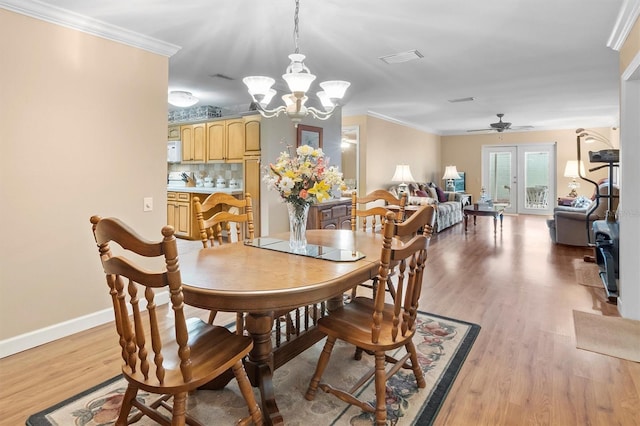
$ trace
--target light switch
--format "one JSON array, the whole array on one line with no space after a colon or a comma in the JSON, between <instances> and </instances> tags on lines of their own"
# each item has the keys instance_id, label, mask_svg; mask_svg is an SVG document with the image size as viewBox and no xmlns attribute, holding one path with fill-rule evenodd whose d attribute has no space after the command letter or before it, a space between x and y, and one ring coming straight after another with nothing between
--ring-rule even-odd
<instances>
[{"instance_id":1,"label":"light switch","mask_svg":"<svg viewBox=\"0 0 640 426\"><path fill-rule=\"evenodd\" d=\"M145 197L143 200L143 211L147 212L148 211L152 211L153 209L153 198L151 197Z\"/></svg>"}]
</instances>

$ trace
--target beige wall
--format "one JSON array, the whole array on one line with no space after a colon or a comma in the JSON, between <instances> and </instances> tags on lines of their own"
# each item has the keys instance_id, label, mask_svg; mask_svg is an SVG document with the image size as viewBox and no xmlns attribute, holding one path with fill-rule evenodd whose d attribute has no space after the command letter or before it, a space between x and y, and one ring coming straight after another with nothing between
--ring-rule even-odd
<instances>
[{"instance_id":1,"label":"beige wall","mask_svg":"<svg viewBox=\"0 0 640 426\"><path fill-rule=\"evenodd\" d=\"M160 238L160 228L166 223L166 147L168 58L0 9L0 27L4 36L0 38L0 184L2 235L0 250L0 341L108 308L110 301L90 228L89 217L94 214L120 217L148 238ZM142 213L143 197L153 197L155 211Z\"/></svg>"},{"instance_id":2,"label":"beige wall","mask_svg":"<svg viewBox=\"0 0 640 426\"><path fill-rule=\"evenodd\" d=\"M392 185L391 179L393 175L397 164L409 164L414 179L421 182L435 180L440 169L440 136L428 133L371 116L354 116L343 118L343 125L360 125L360 153L361 181L365 183L360 186L360 194L368 193L376 189L385 189Z\"/></svg>"},{"instance_id":3,"label":"beige wall","mask_svg":"<svg viewBox=\"0 0 640 426\"><path fill-rule=\"evenodd\" d=\"M568 185L571 179L563 177L566 161L576 159L577 155L576 136L575 129L567 129L563 130L514 132L466 135L442 136L442 169L446 165L455 164L458 170L466 172L466 191L479 198L481 187L481 153L483 145L507 145L549 143L557 142L557 192L559 196L565 195L569 192ZM581 148L583 161L587 170L590 166L587 153L588 150L598 150L607 148L604 144L598 143L587 145L583 143ZM608 137L617 146L619 137L618 132L604 128L595 128L594 130ZM591 196L594 188L591 184L583 182L577 191L580 195ZM587 177L594 180L607 175L604 170L591 173L587 173ZM587 122L584 127L589 127ZM441 176L444 170L441 170Z\"/></svg>"},{"instance_id":4,"label":"beige wall","mask_svg":"<svg viewBox=\"0 0 640 426\"><path fill-rule=\"evenodd\" d=\"M620 71L623 72L629 65L635 57L638 52L640 52L640 19L637 19L625 41L620 51Z\"/></svg>"}]
</instances>

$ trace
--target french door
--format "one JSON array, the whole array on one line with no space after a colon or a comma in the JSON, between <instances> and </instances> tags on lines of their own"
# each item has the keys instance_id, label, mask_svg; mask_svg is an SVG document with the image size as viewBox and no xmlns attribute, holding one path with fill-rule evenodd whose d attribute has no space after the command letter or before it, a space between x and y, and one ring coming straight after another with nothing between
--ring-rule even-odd
<instances>
[{"instance_id":1,"label":"french door","mask_svg":"<svg viewBox=\"0 0 640 426\"><path fill-rule=\"evenodd\" d=\"M551 215L555 204L556 194L556 144L552 143L546 144L534 144L507 146L482 146L482 185L488 198L492 200L494 204L499 204L505 206L505 213L511 213Z\"/></svg>"}]
</instances>

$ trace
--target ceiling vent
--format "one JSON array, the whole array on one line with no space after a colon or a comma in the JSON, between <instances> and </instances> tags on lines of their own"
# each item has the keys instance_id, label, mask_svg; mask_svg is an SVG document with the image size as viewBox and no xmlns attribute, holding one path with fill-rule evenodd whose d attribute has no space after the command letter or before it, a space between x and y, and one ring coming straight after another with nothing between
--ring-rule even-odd
<instances>
[{"instance_id":1,"label":"ceiling vent","mask_svg":"<svg viewBox=\"0 0 640 426\"><path fill-rule=\"evenodd\" d=\"M388 55L379 57L379 59L388 64L393 64L402 63L423 58L424 57L419 51L415 50L410 50L410 51Z\"/></svg>"},{"instance_id":2,"label":"ceiling vent","mask_svg":"<svg viewBox=\"0 0 640 426\"><path fill-rule=\"evenodd\" d=\"M209 77L214 78L218 78L227 80L231 81L235 80L234 78L224 75L225 74L215 73L217 74L213 74L209 75Z\"/></svg>"},{"instance_id":3,"label":"ceiling vent","mask_svg":"<svg viewBox=\"0 0 640 426\"><path fill-rule=\"evenodd\" d=\"M473 97L466 97L464 98L451 99L447 101L451 103L469 102L473 101L477 98Z\"/></svg>"}]
</instances>

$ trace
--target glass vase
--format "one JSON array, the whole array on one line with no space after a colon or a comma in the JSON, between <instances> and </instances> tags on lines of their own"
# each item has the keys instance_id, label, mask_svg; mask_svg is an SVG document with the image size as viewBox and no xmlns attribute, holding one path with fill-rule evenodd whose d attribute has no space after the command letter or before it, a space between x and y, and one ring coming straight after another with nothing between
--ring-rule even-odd
<instances>
[{"instance_id":1,"label":"glass vase","mask_svg":"<svg viewBox=\"0 0 640 426\"><path fill-rule=\"evenodd\" d=\"M306 238L306 228L309 209L309 204L301 204L287 203L288 213L289 213L290 231L290 238L289 245L291 250L296 253L305 252L307 243Z\"/></svg>"}]
</instances>

